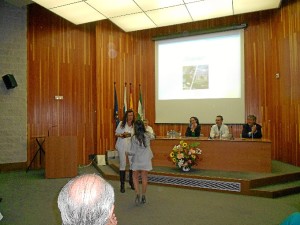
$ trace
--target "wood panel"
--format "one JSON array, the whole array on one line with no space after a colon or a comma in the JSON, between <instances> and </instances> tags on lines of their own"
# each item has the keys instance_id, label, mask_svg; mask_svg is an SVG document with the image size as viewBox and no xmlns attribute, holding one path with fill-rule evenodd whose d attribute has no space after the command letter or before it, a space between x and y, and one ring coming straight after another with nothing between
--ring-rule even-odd
<instances>
[{"instance_id":1,"label":"wood panel","mask_svg":"<svg viewBox=\"0 0 300 225\"><path fill-rule=\"evenodd\" d=\"M77 26L73 25L35 5L29 6L28 53L28 122L33 136L46 131L52 124L60 124L55 133L67 135L76 135L82 138L82 149L79 155L79 163L88 163L87 154L104 154L105 150L114 148L115 141L114 132L115 127L113 119L113 89L115 81L118 95L120 118L122 114L124 86L127 82L127 97L129 97L129 84L132 83L134 110L137 110L139 84L141 84L146 116L149 120L150 124L158 135L165 135L168 130L172 129L184 132L188 124L154 124L155 118L155 80L154 76L155 68L154 60L155 56L153 37L159 35L164 35L243 23L249 24L245 31L245 77L246 115L255 114L263 128L263 136L272 141L272 158L300 166L299 151L299 107L300 91L298 87L299 83L300 21L300 2L295 0L283 1L280 9L271 10L159 28L126 33L107 20L85 25ZM242 127L238 124L232 124L232 129L235 137L239 137ZM208 137L210 124L202 125L202 133ZM53 96L58 94L66 96L63 102L54 101ZM280 73L280 79L275 78L276 73Z\"/></svg>"},{"instance_id":2,"label":"wood panel","mask_svg":"<svg viewBox=\"0 0 300 225\"><path fill-rule=\"evenodd\" d=\"M74 136L50 136L45 138L45 178L63 178L74 177L78 175L77 166L77 162L78 140L77 142L78 137Z\"/></svg>"},{"instance_id":3,"label":"wood panel","mask_svg":"<svg viewBox=\"0 0 300 225\"><path fill-rule=\"evenodd\" d=\"M271 158L271 142L267 140L249 139L243 139L239 138L234 140L209 140L206 138L195 139L191 138L172 139L161 137L151 142L151 147L154 156L152 162L154 166L176 167L173 162L167 160L174 146L179 144L180 141L183 140L189 143L194 142L200 142L199 147L202 151L199 163L193 167L195 168L209 170L234 171L239 172L252 172L269 173L272 171Z\"/></svg>"},{"instance_id":4,"label":"wood panel","mask_svg":"<svg viewBox=\"0 0 300 225\"><path fill-rule=\"evenodd\" d=\"M79 26L75 26L37 5L32 3L28 10L29 14L28 23L28 126L29 138L32 136L47 136L49 131L49 136L78 136L78 142L81 147L78 153L78 164L87 164L88 160L87 155L95 153L96 144L96 125L95 109L96 111L95 86L95 24L90 24ZM29 145L29 149L28 160L31 160L36 150L34 143ZM44 163L34 162L34 167L42 167ZM53 96L63 96L63 100L55 100Z\"/></svg>"}]
</instances>

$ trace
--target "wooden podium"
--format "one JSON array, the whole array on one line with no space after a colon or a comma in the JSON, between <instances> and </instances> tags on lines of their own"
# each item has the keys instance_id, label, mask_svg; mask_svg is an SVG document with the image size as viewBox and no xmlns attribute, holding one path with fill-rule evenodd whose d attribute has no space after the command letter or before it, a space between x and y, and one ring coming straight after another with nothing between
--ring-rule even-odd
<instances>
[{"instance_id":1,"label":"wooden podium","mask_svg":"<svg viewBox=\"0 0 300 225\"><path fill-rule=\"evenodd\" d=\"M45 141L45 178L62 178L73 177L77 176L77 155L78 147L77 136L48 136Z\"/></svg>"}]
</instances>

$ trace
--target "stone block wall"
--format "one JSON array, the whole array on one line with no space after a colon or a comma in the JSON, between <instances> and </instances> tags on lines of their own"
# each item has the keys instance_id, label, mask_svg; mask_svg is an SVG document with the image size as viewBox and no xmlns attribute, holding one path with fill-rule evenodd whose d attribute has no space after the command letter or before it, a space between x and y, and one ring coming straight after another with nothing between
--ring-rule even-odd
<instances>
[{"instance_id":1,"label":"stone block wall","mask_svg":"<svg viewBox=\"0 0 300 225\"><path fill-rule=\"evenodd\" d=\"M23 162L27 162L27 33L27 10L25 6L21 8L2 1L0 1L0 164ZM7 89L1 77L7 74L13 74L18 85L15 89Z\"/></svg>"}]
</instances>

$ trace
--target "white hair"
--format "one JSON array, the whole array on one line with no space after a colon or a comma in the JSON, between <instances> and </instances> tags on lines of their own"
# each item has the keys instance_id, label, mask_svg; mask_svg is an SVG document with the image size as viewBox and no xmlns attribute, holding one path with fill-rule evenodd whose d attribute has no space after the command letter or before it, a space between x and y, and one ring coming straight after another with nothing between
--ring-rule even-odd
<instances>
[{"instance_id":1,"label":"white hair","mask_svg":"<svg viewBox=\"0 0 300 225\"><path fill-rule=\"evenodd\" d=\"M61 212L61 216L63 225L105 225L108 221L113 212L115 198L114 193L113 187L107 182L99 176L95 174L86 174L77 177L69 181L62 189L59 194L58 199L58 207Z\"/></svg>"}]
</instances>

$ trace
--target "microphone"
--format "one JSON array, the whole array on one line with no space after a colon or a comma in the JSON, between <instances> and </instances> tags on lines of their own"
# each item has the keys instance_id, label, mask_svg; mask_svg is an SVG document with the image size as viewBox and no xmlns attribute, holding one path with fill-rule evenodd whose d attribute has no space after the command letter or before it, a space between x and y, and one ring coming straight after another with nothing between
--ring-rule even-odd
<instances>
[{"instance_id":1,"label":"microphone","mask_svg":"<svg viewBox=\"0 0 300 225\"><path fill-rule=\"evenodd\" d=\"M56 125L52 125L52 126L48 128L48 136L49 138L50 131L52 128L58 126Z\"/></svg>"},{"instance_id":2,"label":"microphone","mask_svg":"<svg viewBox=\"0 0 300 225\"><path fill-rule=\"evenodd\" d=\"M232 124L231 127L231 140L234 140L233 131Z\"/></svg>"},{"instance_id":3,"label":"microphone","mask_svg":"<svg viewBox=\"0 0 300 225\"><path fill-rule=\"evenodd\" d=\"M211 140L214 138L212 137L211 137L210 133L212 129L213 125L211 125L208 139Z\"/></svg>"}]
</instances>

